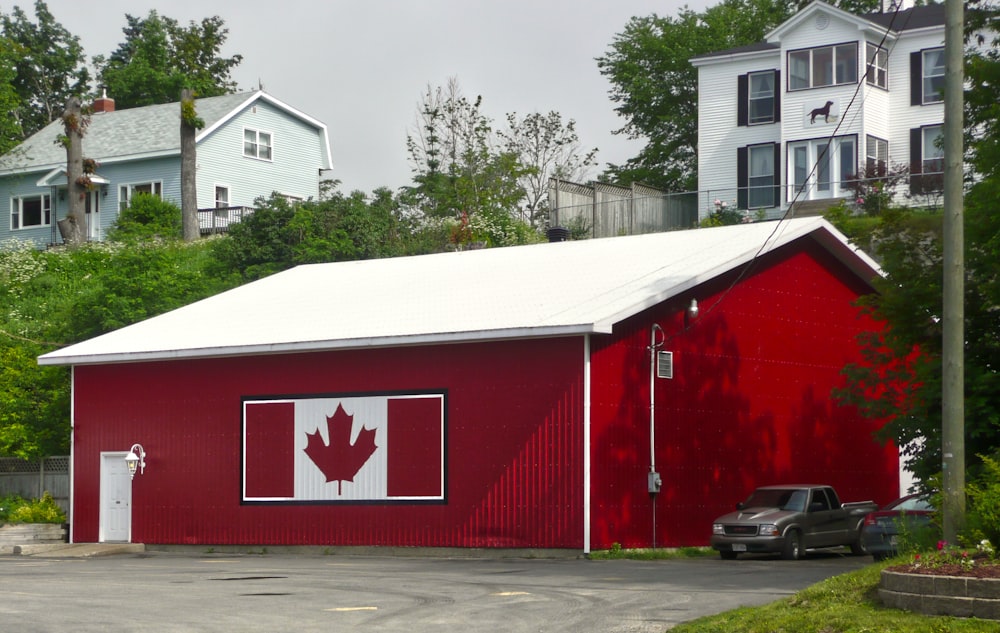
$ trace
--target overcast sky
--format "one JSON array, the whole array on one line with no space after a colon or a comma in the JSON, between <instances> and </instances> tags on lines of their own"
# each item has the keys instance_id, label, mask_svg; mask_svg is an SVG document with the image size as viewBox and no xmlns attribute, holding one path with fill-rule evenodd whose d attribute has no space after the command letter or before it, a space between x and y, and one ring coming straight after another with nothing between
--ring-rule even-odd
<instances>
[{"instance_id":1,"label":"overcast sky","mask_svg":"<svg viewBox=\"0 0 1000 633\"><path fill-rule=\"evenodd\" d=\"M232 75L241 89L253 89L260 81L268 93L328 125L334 164L333 177L341 179L343 192L387 186L394 189L411 183L411 171L406 159L405 138L414 125L418 104L427 86L442 86L455 76L467 98L483 95L483 112L499 125L507 112L558 111L564 120L575 119L583 147L597 147L600 165L625 162L642 146L612 133L624 123L614 112L606 79L599 73L595 58L604 54L632 16L673 16L684 3L679 0L408 0L195 0L152 2L145 0L46 0L55 19L81 40L88 58L108 54L124 40L125 13L145 17L151 9L185 24L213 15L222 17L230 32L223 55L243 54L243 62ZM32 16L33 0L0 3L0 10L7 14L16 3ZM694 0L686 4L698 10L711 3L706 0Z\"/></svg>"}]
</instances>

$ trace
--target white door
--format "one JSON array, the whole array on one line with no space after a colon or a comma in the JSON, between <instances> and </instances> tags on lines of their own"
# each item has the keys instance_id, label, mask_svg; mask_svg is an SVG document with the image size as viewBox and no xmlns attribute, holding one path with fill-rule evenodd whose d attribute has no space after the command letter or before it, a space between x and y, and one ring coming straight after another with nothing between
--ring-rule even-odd
<instances>
[{"instance_id":1,"label":"white door","mask_svg":"<svg viewBox=\"0 0 1000 633\"><path fill-rule=\"evenodd\" d=\"M93 190L87 195L85 209L87 229L87 237L91 240L98 240L101 238L99 208L99 202L100 198L98 190Z\"/></svg>"},{"instance_id":2,"label":"white door","mask_svg":"<svg viewBox=\"0 0 1000 633\"><path fill-rule=\"evenodd\" d=\"M799 200L810 200L844 196L850 193L849 181L857 178L858 169L855 140L853 136L835 138L831 141L824 139L789 143L789 182L793 183L795 192Z\"/></svg>"},{"instance_id":3,"label":"white door","mask_svg":"<svg viewBox=\"0 0 1000 633\"><path fill-rule=\"evenodd\" d=\"M125 459L127 452L101 453L100 523L99 542L131 542L131 480Z\"/></svg>"}]
</instances>

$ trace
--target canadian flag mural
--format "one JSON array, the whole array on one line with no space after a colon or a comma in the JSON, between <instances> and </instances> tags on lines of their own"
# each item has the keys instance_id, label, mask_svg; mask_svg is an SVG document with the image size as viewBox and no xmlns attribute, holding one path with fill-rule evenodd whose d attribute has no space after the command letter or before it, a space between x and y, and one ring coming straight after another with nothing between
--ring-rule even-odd
<instances>
[{"instance_id":1,"label":"canadian flag mural","mask_svg":"<svg viewBox=\"0 0 1000 633\"><path fill-rule=\"evenodd\" d=\"M314 397L243 400L243 501L347 501L444 500L444 394L436 394L372 395L353 397Z\"/></svg>"}]
</instances>

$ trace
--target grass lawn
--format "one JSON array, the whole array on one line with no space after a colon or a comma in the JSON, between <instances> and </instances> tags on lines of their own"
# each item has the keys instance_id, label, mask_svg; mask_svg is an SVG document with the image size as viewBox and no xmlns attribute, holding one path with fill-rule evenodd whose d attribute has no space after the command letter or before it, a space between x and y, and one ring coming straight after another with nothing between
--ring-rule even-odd
<instances>
[{"instance_id":1,"label":"grass lawn","mask_svg":"<svg viewBox=\"0 0 1000 633\"><path fill-rule=\"evenodd\" d=\"M877 594L880 570L887 565L898 564L899 560L867 566L863 569L827 579L792 596L764 606L743 608L681 624L671 629L671 633L935 633L1000 633L1000 621L927 616L882 607Z\"/></svg>"}]
</instances>

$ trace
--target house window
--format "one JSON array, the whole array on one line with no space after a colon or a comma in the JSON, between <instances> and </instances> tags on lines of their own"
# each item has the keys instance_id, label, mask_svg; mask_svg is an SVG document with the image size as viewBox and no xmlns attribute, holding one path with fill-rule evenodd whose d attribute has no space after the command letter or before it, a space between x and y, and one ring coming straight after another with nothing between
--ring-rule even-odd
<instances>
[{"instance_id":1,"label":"house window","mask_svg":"<svg viewBox=\"0 0 1000 633\"><path fill-rule=\"evenodd\" d=\"M943 136L943 130L941 126L929 126L922 128L922 166L921 173L927 174L932 173L938 174L943 173L944 159L944 151L942 146Z\"/></svg>"},{"instance_id":2,"label":"house window","mask_svg":"<svg viewBox=\"0 0 1000 633\"><path fill-rule=\"evenodd\" d=\"M921 105L939 103L943 101L943 95L945 79L945 57L943 48L912 52L910 59L911 105L917 106Z\"/></svg>"},{"instance_id":3,"label":"house window","mask_svg":"<svg viewBox=\"0 0 1000 633\"><path fill-rule=\"evenodd\" d=\"M780 121L780 92L777 88L780 84L780 72L776 70L769 70L749 73L738 76L737 90L737 125L742 126L775 123Z\"/></svg>"},{"instance_id":4,"label":"house window","mask_svg":"<svg viewBox=\"0 0 1000 633\"><path fill-rule=\"evenodd\" d=\"M853 83L857 82L857 42L788 52L789 90L796 90Z\"/></svg>"},{"instance_id":5,"label":"house window","mask_svg":"<svg viewBox=\"0 0 1000 633\"><path fill-rule=\"evenodd\" d=\"M820 199L844 195L852 180L856 178L857 164L856 138L852 136L844 136L831 139L819 139L790 143L789 148L791 177L796 196L806 199Z\"/></svg>"},{"instance_id":6,"label":"house window","mask_svg":"<svg viewBox=\"0 0 1000 633\"><path fill-rule=\"evenodd\" d=\"M945 58L943 48L923 52L922 90L923 96L922 103L934 103L942 101L945 81Z\"/></svg>"},{"instance_id":7,"label":"house window","mask_svg":"<svg viewBox=\"0 0 1000 633\"><path fill-rule=\"evenodd\" d=\"M230 206L229 201L229 188L226 186L221 186L217 185L215 188L215 208L226 208Z\"/></svg>"},{"instance_id":8,"label":"house window","mask_svg":"<svg viewBox=\"0 0 1000 633\"><path fill-rule=\"evenodd\" d=\"M780 144L770 143L737 148L737 206L741 209L768 208L777 206L779 199L779 185L776 167L780 162Z\"/></svg>"},{"instance_id":9,"label":"house window","mask_svg":"<svg viewBox=\"0 0 1000 633\"><path fill-rule=\"evenodd\" d=\"M51 225L51 199L49 195L43 194L39 195L15 197L11 199L11 230L47 226Z\"/></svg>"},{"instance_id":10,"label":"house window","mask_svg":"<svg viewBox=\"0 0 1000 633\"><path fill-rule=\"evenodd\" d=\"M776 207L773 193L774 189L774 158L773 145L749 147L749 208Z\"/></svg>"},{"instance_id":11,"label":"house window","mask_svg":"<svg viewBox=\"0 0 1000 633\"><path fill-rule=\"evenodd\" d=\"M775 120L775 74L772 70L767 72L753 73L749 75L749 124L770 123Z\"/></svg>"},{"instance_id":12,"label":"house window","mask_svg":"<svg viewBox=\"0 0 1000 633\"><path fill-rule=\"evenodd\" d=\"M145 194L152 195L158 198L162 198L162 182L157 181L152 182L138 183L121 185L119 195L119 201L120 209L124 210L130 206L133 197L137 194Z\"/></svg>"},{"instance_id":13,"label":"house window","mask_svg":"<svg viewBox=\"0 0 1000 633\"><path fill-rule=\"evenodd\" d=\"M272 160L272 138L270 133L263 132L251 129L244 129L244 156L266 160Z\"/></svg>"},{"instance_id":14,"label":"house window","mask_svg":"<svg viewBox=\"0 0 1000 633\"><path fill-rule=\"evenodd\" d=\"M888 52L884 49L870 42L866 44L866 55L867 65L866 80L867 84L879 87L884 89L888 89L887 76L887 66Z\"/></svg>"},{"instance_id":15,"label":"house window","mask_svg":"<svg viewBox=\"0 0 1000 633\"><path fill-rule=\"evenodd\" d=\"M911 129L910 133L911 183L911 193L923 193L940 192L943 188L944 152L942 145L943 135L943 128L939 125Z\"/></svg>"},{"instance_id":16,"label":"house window","mask_svg":"<svg viewBox=\"0 0 1000 633\"><path fill-rule=\"evenodd\" d=\"M866 177L883 177L887 175L888 153L888 141L869 135L866 138Z\"/></svg>"}]
</instances>

